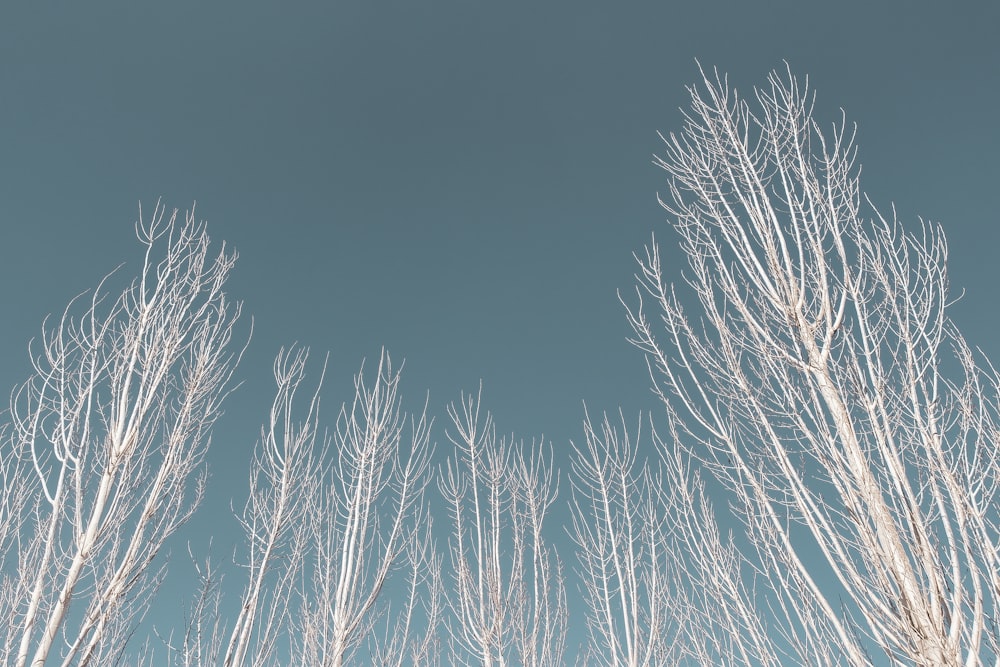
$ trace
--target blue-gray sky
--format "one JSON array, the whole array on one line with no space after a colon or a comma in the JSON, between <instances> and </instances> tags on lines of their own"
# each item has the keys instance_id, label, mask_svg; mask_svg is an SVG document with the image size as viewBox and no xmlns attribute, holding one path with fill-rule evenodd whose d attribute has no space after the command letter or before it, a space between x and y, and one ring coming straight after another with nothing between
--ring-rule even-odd
<instances>
[{"instance_id":1,"label":"blue-gray sky","mask_svg":"<svg viewBox=\"0 0 1000 667\"><path fill-rule=\"evenodd\" d=\"M404 391L415 406L429 390L431 410L443 419L443 406L484 380L486 401L502 431L550 438L561 451L581 436L582 401L593 411L652 407L642 357L625 343L626 328L615 290L631 290L632 256L655 229L679 280L682 262L655 196L665 181L650 159L660 149L656 132L677 129L686 86L698 77L695 61L721 68L745 92L785 60L816 87L820 116L834 118L840 107L858 124L863 187L879 205L894 202L902 219L915 223L917 214L944 223L950 243L953 292L967 291L953 312L970 340L999 360L996 250L1000 234L993 195L999 182L1000 8L991 2L476 2L351 2L313 3L29 3L0 10L0 274L2 297L0 376L11 387L28 372L26 345L44 317L121 262L138 260L131 227L139 201L197 208L213 236L234 246L242 256L228 290L255 319L255 335L238 377L244 381L216 430L212 463L217 481L193 529L202 533L228 519L228 498L243 499L249 453L271 394L270 363L279 346L296 341L332 355L327 404L345 399L353 372L384 345L405 364Z\"/></svg>"}]
</instances>

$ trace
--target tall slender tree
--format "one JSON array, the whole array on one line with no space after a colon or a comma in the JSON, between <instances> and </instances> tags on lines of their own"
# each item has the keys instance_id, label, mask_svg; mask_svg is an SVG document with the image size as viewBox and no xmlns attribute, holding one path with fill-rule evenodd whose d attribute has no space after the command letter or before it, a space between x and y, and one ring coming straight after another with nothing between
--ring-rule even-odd
<instances>
[{"instance_id":1,"label":"tall slender tree","mask_svg":"<svg viewBox=\"0 0 1000 667\"><path fill-rule=\"evenodd\" d=\"M675 490L655 464L655 450L648 456L640 456L641 422L631 431L623 415L618 427L606 416L596 428L588 415L584 423L585 445L574 448L572 462L573 495L571 535L577 546L580 582L586 604L589 641L581 657L589 664L595 663L612 667L650 667L672 663L676 658L678 621L670 535L666 521L674 506ZM659 442L654 431L650 442Z\"/></svg>"},{"instance_id":2,"label":"tall slender tree","mask_svg":"<svg viewBox=\"0 0 1000 667\"><path fill-rule=\"evenodd\" d=\"M73 299L60 318L45 321L41 339L30 347L35 374L11 395L11 427L6 431L0 456L5 498L0 505L0 561L17 565L0 573L0 602L6 630L0 634L0 663L22 666L112 664L147 607L162 574L155 558L167 538L187 519L202 497L206 477L197 474L240 350L229 347L240 308L227 299L223 288L236 256L224 248L212 256L204 224L195 221L193 209L182 224L158 203L148 220L141 215L135 231L146 252L139 275L117 297L108 293L116 275L108 275L94 290Z\"/></svg>"},{"instance_id":3,"label":"tall slender tree","mask_svg":"<svg viewBox=\"0 0 1000 667\"><path fill-rule=\"evenodd\" d=\"M166 662L187 667L228 667L277 664L340 665L355 661L387 667L412 664L433 665L439 654L437 633L441 615L440 560L435 554L430 520L421 503L431 453L426 410L408 424L397 392L400 375L384 352L372 382L361 371L355 378L355 395L350 406L344 405L332 437L320 427L320 395L327 364L300 418L297 397L305 381L308 352L304 347L280 351L273 366L278 389L251 463L250 494L239 519L247 539L241 565L248 575L232 618L219 617L226 597L219 570L208 561L198 569L201 585L191 606L184 630L165 637L166 658L148 642L142 662L151 666ZM385 591L387 583L403 592Z\"/></svg>"},{"instance_id":4,"label":"tall slender tree","mask_svg":"<svg viewBox=\"0 0 1000 667\"><path fill-rule=\"evenodd\" d=\"M322 462L321 436L319 432L319 391L322 386L325 365L302 421L296 420L293 412L296 394L304 381L308 349L280 350L275 360L274 373L277 389L268 420L262 430L251 468L250 494L240 520L247 539L246 569L248 578L222 661L224 667L271 664L290 661L290 657L276 654L279 639L286 644L294 610L295 589L306 555L310 522L316 518L309 513L308 490Z\"/></svg>"},{"instance_id":5,"label":"tall slender tree","mask_svg":"<svg viewBox=\"0 0 1000 667\"><path fill-rule=\"evenodd\" d=\"M690 262L686 280L699 304L697 317L687 315L681 295L668 282L655 241L640 259L638 303L628 308L636 344L647 353L653 386L667 408L680 452L733 494L735 513L744 521L746 541L718 536L715 558L705 558L711 540L675 554L689 570L688 591L709 580L715 562L728 564L718 588L690 601L717 605L689 617L699 619L691 630L694 661L704 664L888 664L931 666L996 664L998 652L997 597L1000 593L997 372L975 354L948 315L947 244L939 226L924 222L912 230L877 211L861 193L852 128L842 120L827 131L815 120L808 85L777 72L747 101L716 74L694 87L682 132L665 137L666 151L657 163L669 173L668 194L662 200ZM710 511L685 515L702 521L699 533L717 534ZM764 643L749 609L766 619L771 640ZM721 628L735 638L728 644L711 644Z\"/></svg>"},{"instance_id":6,"label":"tall slender tree","mask_svg":"<svg viewBox=\"0 0 1000 667\"><path fill-rule=\"evenodd\" d=\"M429 462L433 451L429 439L430 421L425 410L412 417L402 411L399 391L400 373L383 350L372 379L366 379L363 367L355 377L355 395L351 404L343 406L331 440L323 448L321 469L304 485L303 495L312 500L306 511L308 559L300 577L300 601L292 635L292 650L300 664L342 666L361 647L365 647L385 665L402 660L401 655L430 653L433 630L422 634L412 625L413 614L421 608L421 564L434 565L429 548L419 541L431 538L426 530L423 495L429 479ZM407 641L393 642L392 636L380 643L376 627L391 602L382 587L400 570L409 572L406 598L395 609L401 622L389 621ZM432 616L437 608L432 602L427 608Z\"/></svg>"},{"instance_id":7,"label":"tall slender tree","mask_svg":"<svg viewBox=\"0 0 1000 667\"><path fill-rule=\"evenodd\" d=\"M456 450L438 484L450 511L451 525L447 563L453 578L445 596L451 613L448 619L452 663L492 667L519 665L538 667L564 665L568 613L562 566L543 531L543 522L558 494L558 480L550 449L539 443L526 444L498 437L490 414L480 415L480 394L462 396L459 405L452 404L448 410L454 431L448 433Z\"/></svg>"}]
</instances>

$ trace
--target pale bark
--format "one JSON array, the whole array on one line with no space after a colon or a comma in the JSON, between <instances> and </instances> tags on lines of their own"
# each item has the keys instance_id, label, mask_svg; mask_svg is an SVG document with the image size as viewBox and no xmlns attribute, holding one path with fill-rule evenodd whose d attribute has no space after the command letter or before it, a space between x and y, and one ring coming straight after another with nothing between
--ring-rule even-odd
<instances>
[{"instance_id":1,"label":"pale bark","mask_svg":"<svg viewBox=\"0 0 1000 667\"><path fill-rule=\"evenodd\" d=\"M302 421L295 420L294 411L296 394L304 381L308 349L280 350L273 365L277 389L268 420L262 430L258 448L253 459L249 498L240 521L247 539L245 567L249 576L221 664L227 667L262 665L290 661L290 655L279 660L275 652L278 639L287 640L296 611L293 607L293 596L308 546L309 522L315 518L309 514L309 499L306 495L322 463L322 443L319 431L319 394L326 368L325 363Z\"/></svg>"},{"instance_id":2,"label":"pale bark","mask_svg":"<svg viewBox=\"0 0 1000 667\"><path fill-rule=\"evenodd\" d=\"M558 477L552 462L551 447L532 442L530 448L521 442L497 438L491 415L480 416L480 396L463 396L459 406L448 406L454 432L447 434L456 448L456 456L450 457L439 487L450 510L451 525L447 563L452 576L446 597L451 614L448 623L452 663L498 667L517 665L536 667L564 664L568 613L562 566L543 533L543 523L558 493Z\"/></svg>"},{"instance_id":3,"label":"pale bark","mask_svg":"<svg viewBox=\"0 0 1000 667\"><path fill-rule=\"evenodd\" d=\"M431 450L426 409L412 418L402 411L398 392L400 374L384 351L370 384L362 370L355 378L355 396L350 406L344 405L331 441L323 449L323 466L300 493L312 500L306 511L306 559L298 594L300 601L292 639L294 659L301 665L344 665L361 646L367 646L369 654L393 662L399 652L421 651L416 645L424 641L412 624L425 580L421 574L414 581L411 569L427 561L430 548L419 543L431 535L423 530L423 494L428 478ZM381 645L375 627L390 605L383 588L408 561L411 567L407 598L402 602L408 625L399 628L411 638L401 644Z\"/></svg>"},{"instance_id":4,"label":"pale bark","mask_svg":"<svg viewBox=\"0 0 1000 667\"><path fill-rule=\"evenodd\" d=\"M19 562L17 572L4 571L0 597L10 629L0 641L0 660L9 665L40 667L45 664L82 665L105 661L119 652L132 623L140 619L162 574L152 565L164 541L186 520L204 493L204 477L196 477L231 374L240 353L228 351L239 306L229 303L222 288L236 257L224 249L210 258L208 236L190 212L181 225L158 204L150 218L136 223L137 234L146 251L140 274L117 298L104 291L115 277L108 275L93 292L75 298L56 322L46 321L40 342L31 348L35 374L12 395L12 426L4 440L2 470L29 477L12 483L10 492L27 497L5 499L2 523L19 522L20 540L6 540L4 558Z\"/></svg>"},{"instance_id":5,"label":"pale bark","mask_svg":"<svg viewBox=\"0 0 1000 667\"><path fill-rule=\"evenodd\" d=\"M673 506L673 487L640 453L641 422L631 434L623 416L620 427L613 426L607 416L596 429L588 416L584 424L585 444L574 448L572 461L573 513L571 535L576 543L580 580L586 603L589 643L586 649L588 661L612 667L652 667L671 663L677 656L674 649L678 632L669 534L665 524Z\"/></svg>"},{"instance_id":6,"label":"pale bark","mask_svg":"<svg viewBox=\"0 0 1000 667\"><path fill-rule=\"evenodd\" d=\"M793 78L774 74L751 106L721 79L705 77L703 89L693 89L684 131L668 136L661 164L671 178L664 202L691 265L686 280L700 303L700 316L690 320L666 278L655 242L640 259L640 303L628 310L637 345L647 353L654 387L677 422L677 444L734 494L736 510L748 530L738 560L759 571L753 582L723 611L738 615L745 604L770 617L782 650L805 663L867 665L873 662L924 666L993 664L997 659L998 508L997 501L997 373L976 358L947 314L946 243L938 226L924 223L911 232L873 209L864 214L851 131L842 121L825 134L812 117L813 96ZM719 658L725 664L753 664L734 651ZM706 570L694 549L687 558L698 577Z\"/></svg>"}]
</instances>

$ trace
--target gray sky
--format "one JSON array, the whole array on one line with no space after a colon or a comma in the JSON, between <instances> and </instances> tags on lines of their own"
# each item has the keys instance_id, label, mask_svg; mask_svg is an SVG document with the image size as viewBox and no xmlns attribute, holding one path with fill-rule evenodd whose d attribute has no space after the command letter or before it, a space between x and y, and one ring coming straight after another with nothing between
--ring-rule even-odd
<instances>
[{"instance_id":1,"label":"gray sky","mask_svg":"<svg viewBox=\"0 0 1000 667\"><path fill-rule=\"evenodd\" d=\"M415 407L429 390L439 448L444 451L443 406L482 381L500 430L551 438L560 452L581 436L582 401L593 410L651 408L643 360L625 341L627 330L615 290L631 291L632 257L655 229L679 280L683 262L655 198L664 181L650 160L661 144L655 132L677 130L686 86L698 77L695 61L721 68L744 93L785 60L816 87L820 117L834 119L841 107L858 124L863 187L880 206L894 202L902 219L915 224L917 215L943 222L950 242L953 292L967 291L953 312L970 340L999 360L996 251L1000 86L1000 10L991 2L457 2L351 2L312 3L36 3L0 10L0 277L5 317L0 320L0 376L11 387L28 373L26 342L39 331L40 320L121 262L139 260L131 226L140 200L151 208L157 197L184 210L194 199L214 238L232 244L242 256L229 290L255 319L254 341L237 376L245 382L217 426L212 463L217 483L192 528L198 536L228 520L228 499L242 501L250 452L272 390L270 363L279 346L296 341L331 355L326 405L346 399L352 373L383 346L406 363L403 391Z\"/></svg>"}]
</instances>

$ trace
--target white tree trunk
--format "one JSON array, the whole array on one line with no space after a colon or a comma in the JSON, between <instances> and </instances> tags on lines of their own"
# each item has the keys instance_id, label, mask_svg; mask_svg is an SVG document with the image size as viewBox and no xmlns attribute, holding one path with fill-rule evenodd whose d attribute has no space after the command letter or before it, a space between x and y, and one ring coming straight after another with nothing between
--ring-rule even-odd
<instances>
[{"instance_id":1,"label":"white tree trunk","mask_svg":"<svg viewBox=\"0 0 1000 667\"><path fill-rule=\"evenodd\" d=\"M46 322L34 365L36 373L12 397L10 447L4 445L2 469L30 475L30 482L10 485L10 490L27 497L6 502L5 508L33 506L34 533L23 534L18 553L1 555L19 563L18 572L2 581L4 615L12 624L0 643L0 658L9 665L41 667L56 653L63 666L96 663L119 653L134 619L141 616L161 574L149 568L164 540L186 520L202 496L203 479L188 487L204 456L210 431L238 356L226 351L240 307L229 304L222 289L236 256L223 250L214 260L209 257L209 238L190 212L181 225L158 204L150 219L136 224L137 235L146 249L141 274L114 300L104 290L114 277L109 274L92 294L75 298L56 323ZM23 512L0 513L0 520L30 526ZM79 616L69 616L70 604L80 607Z\"/></svg>"},{"instance_id":2,"label":"white tree trunk","mask_svg":"<svg viewBox=\"0 0 1000 667\"><path fill-rule=\"evenodd\" d=\"M674 470L700 466L734 494L734 508L747 530L743 537L676 544L673 550L687 581L689 651L703 664L778 664L782 654L806 664L869 665L872 660L925 666L993 664L999 648L996 628L998 553L997 373L988 365L979 365L947 314L946 243L938 227L926 224L915 234L872 210L873 220L863 219L852 132L842 123L825 135L812 117L813 98L796 80L773 75L752 108L721 79L705 77L703 90L693 89L684 131L666 139L666 155L658 162L670 175L669 196L664 199L691 265L687 278L703 311L695 327L665 277L655 243L640 260L638 307L628 308L636 344L647 353L653 385L663 401L677 438L665 455L683 457ZM714 534L715 512L704 507L676 519L678 535ZM753 607L762 610L776 640L764 639L758 622L744 620ZM710 572L711 552L728 563L721 574ZM648 319L642 297L652 298L659 325ZM687 507L697 506L698 488L685 490ZM728 631L737 639L724 646L712 638ZM717 582L702 593L688 594L700 581Z\"/></svg>"}]
</instances>

